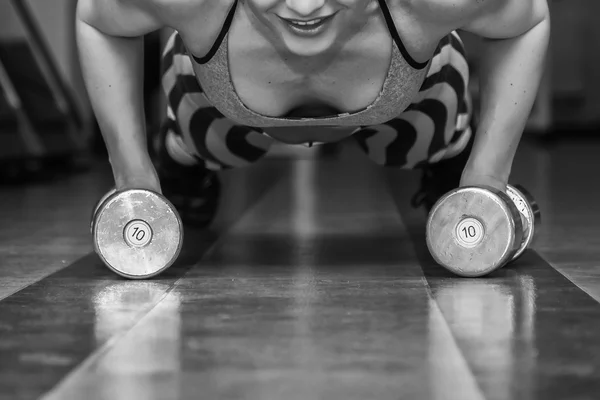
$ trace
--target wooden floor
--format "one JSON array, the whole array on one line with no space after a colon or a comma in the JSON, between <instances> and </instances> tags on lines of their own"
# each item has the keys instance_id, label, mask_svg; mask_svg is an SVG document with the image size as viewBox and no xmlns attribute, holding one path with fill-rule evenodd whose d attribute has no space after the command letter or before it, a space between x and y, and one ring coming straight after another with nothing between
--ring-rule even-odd
<instances>
[{"instance_id":1,"label":"wooden floor","mask_svg":"<svg viewBox=\"0 0 600 400\"><path fill-rule=\"evenodd\" d=\"M24 187L2 187L0 214L0 399L152 400L185 399L330 400L413 399L458 400L485 399L598 399L600 395L600 189L598 182L600 142L571 142L552 149L522 144L514 170L512 182L525 184L538 199L544 218L534 251L529 251L515 264L483 279L456 278L433 264L424 244L424 212L410 209L409 198L417 188L418 175L404 171L380 169L351 148L334 159L320 159L309 149L292 158L278 155L249 168L224 173L225 195L217 222L211 231L186 230L186 242L180 259L168 272L150 281L128 281L113 275L93 253L88 224L93 204L112 184L105 165L88 173Z\"/></svg>"}]
</instances>

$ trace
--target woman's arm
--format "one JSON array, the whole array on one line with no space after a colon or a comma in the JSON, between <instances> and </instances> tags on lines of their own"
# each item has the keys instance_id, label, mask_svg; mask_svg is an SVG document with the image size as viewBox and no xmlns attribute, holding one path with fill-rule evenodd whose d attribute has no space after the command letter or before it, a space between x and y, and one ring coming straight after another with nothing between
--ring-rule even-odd
<instances>
[{"instance_id":1,"label":"woman's arm","mask_svg":"<svg viewBox=\"0 0 600 400\"><path fill-rule=\"evenodd\" d=\"M89 97L107 148L117 189L134 188L142 188L160 191L160 184L148 153L145 128L145 119L143 103L143 35L159 28L160 24L150 13L143 10L135 0L79 0L76 17L76 33L81 65Z\"/></svg>"},{"instance_id":2,"label":"woman's arm","mask_svg":"<svg viewBox=\"0 0 600 400\"><path fill-rule=\"evenodd\" d=\"M473 149L461 180L461 186L474 185L488 185L504 191L510 174L514 157L529 115L535 101L540 81L543 73L550 32L550 21L547 0L497 0L495 6L464 29L486 38L480 76L481 84L481 107L480 124L477 129Z\"/></svg>"}]
</instances>

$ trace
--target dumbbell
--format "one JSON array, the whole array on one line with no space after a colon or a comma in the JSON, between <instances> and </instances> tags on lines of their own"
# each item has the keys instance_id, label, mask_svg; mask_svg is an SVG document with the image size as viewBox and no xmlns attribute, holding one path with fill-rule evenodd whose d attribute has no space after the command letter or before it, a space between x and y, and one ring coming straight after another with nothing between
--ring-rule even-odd
<instances>
[{"instance_id":1,"label":"dumbbell","mask_svg":"<svg viewBox=\"0 0 600 400\"><path fill-rule=\"evenodd\" d=\"M153 277L170 267L177 258L181 250L183 238L183 230L181 220L173 205L164 197L157 193L149 190L137 189L118 191L113 189L103 196L94 208L91 225L91 231L93 238L94 249L106 266L121 276L133 279L143 279Z\"/></svg>"},{"instance_id":2,"label":"dumbbell","mask_svg":"<svg viewBox=\"0 0 600 400\"><path fill-rule=\"evenodd\" d=\"M536 225L541 222L540 211L533 197L523 187L508 185L505 193L490 187L463 187L451 191L438 200L429 213L426 229L426 238L428 249L436 262L457 275L465 277L477 277L486 275L517 259L530 246L534 239Z\"/></svg>"}]
</instances>

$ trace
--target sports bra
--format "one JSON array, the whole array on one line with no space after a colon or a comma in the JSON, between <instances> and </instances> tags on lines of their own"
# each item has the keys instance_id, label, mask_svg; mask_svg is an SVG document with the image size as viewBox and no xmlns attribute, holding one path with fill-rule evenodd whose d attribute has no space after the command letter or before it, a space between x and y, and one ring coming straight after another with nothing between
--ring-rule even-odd
<instances>
[{"instance_id":1,"label":"sports bra","mask_svg":"<svg viewBox=\"0 0 600 400\"><path fill-rule=\"evenodd\" d=\"M227 39L229 30L235 16L239 0L235 0L226 18L221 31L211 49L204 57L198 57L188 52L198 66L195 70L196 76L207 99L225 116L236 122L247 126L262 127L321 126L354 126L375 125L393 119L409 106L417 94L427 75L430 61L419 63L409 55L399 35L385 0L378 0L379 6L394 44L389 68L381 90L373 102L365 108L356 112L335 114L323 117L273 117L260 114L247 108L236 92L230 74Z\"/></svg>"}]
</instances>

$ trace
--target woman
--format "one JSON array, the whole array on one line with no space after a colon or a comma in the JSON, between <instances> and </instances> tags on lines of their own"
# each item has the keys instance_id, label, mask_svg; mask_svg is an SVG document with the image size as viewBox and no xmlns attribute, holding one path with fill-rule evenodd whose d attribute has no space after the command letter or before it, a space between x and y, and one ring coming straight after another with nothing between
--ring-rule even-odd
<instances>
[{"instance_id":1,"label":"woman","mask_svg":"<svg viewBox=\"0 0 600 400\"><path fill-rule=\"evenodd\" d=\"M516 151L541 78L549 34L549 18L547 0L234 0L78 0L77 35L86 85L109 152L117 189L145 188L161 192L174 201L186 223L205 224L211 217L218 187L213 170L242 166L262 158L273 142L311 145L353 137L373 160L383 165L424 169L423 187L416 201L429 208L438 197L458 185L487 185L504 191ZM159 161L155 170L146 145L141 81L142 35L166 26L175 30L165 49L163 85L168 99L168 119L159 141ZM471 113L467 87L469 74L458 30L465 30L486 38L481 73L481 112L477 129L470 129ZM190 185L193 178L204 184Z\"/></svg>"}]
</instances>

